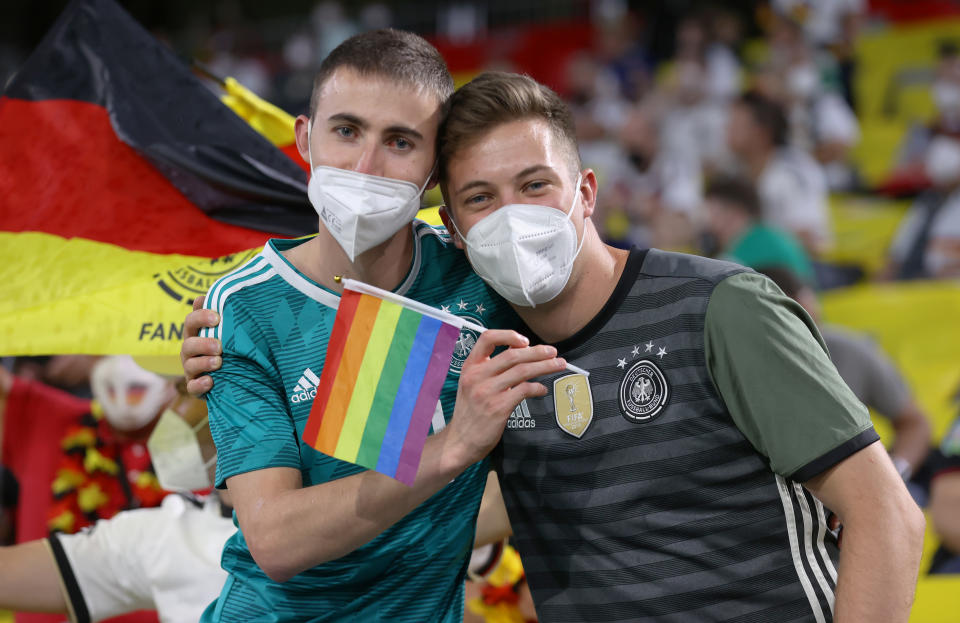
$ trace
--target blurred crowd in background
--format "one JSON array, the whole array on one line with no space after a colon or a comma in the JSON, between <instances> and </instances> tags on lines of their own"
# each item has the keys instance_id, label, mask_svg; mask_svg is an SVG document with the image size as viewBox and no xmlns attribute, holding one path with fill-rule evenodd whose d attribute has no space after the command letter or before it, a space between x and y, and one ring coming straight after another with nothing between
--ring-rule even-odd
<instances>
[{"instance_id":1,"label":"blurred crowd in background","mask_svg":"<svg viewBox=\"0 0 960 623\"><path fill-rule=\"evenodd\" d=\"M596 222L610 242L724 255L752 264L761 250L823 289L848 284L864 277L864 271L830 262L838 243L833 226L831 192L917 198L885 253L884 267L868 276L888 279L960 276L960 198L950 196L960 181L960 35L934 32L900 50L894 40L883 50L882 33L897 25L922 20L957 19L960 7L953 3L850 0L638 3L625 0L428 3L376 2L278 2L268 8L240 0L224 0L199 8L172 1L161 8L137 0L123 4L183 57L197 60L215 75L233 77L259 95L295 115L306 109L314 70L329 51L353 33L388 25L427 35L443 53L460 84L483 69L519 70L549 85L565 97L575 111L584 165L596 170L602 189ZM24 32L0 46L0 79L11 74L35 43ZM880 45L857 45L862 37L878 39Z\"/></svg>"},{"instance_id":2,"label":"blurred crowd in background","mask_svg":"<svg viewBox=\"0 0 960 623\"><path fill-rule=\"evenodd\" d=\"M797 0L644 3L615 0L476 2L272 2L270 8L239 0L221 0L200 8L187 3L122 2L131 13L185 58L197 59L213 75L233 77L259 95L295 115L306 110L315 69L329 51L355 32L392 25L426 35L443 53L459 85L486 68L526 73L560 92L574 111L583 165L596 171L600 189L594 222L605 239L616 246L649 246L731 259L767 273L817 315L811 294L867 282L960 278L960 3L939 1ZM888 444L919 502L929 503L931 477L942 470L959 472L956 457L946 469L943 448L960 456L960 426L933 424L889 355L858 338L824 334L835 359L853 351L845 379L864 402L891 421L896 439ZM16 373L84 394L92 359L17 359ZM947 547L936 562L946 570L960 571L949 550L960 553L960 485L954 477L935 526ZM0 44L0 82L12 74L36 43L28 29ZM957 324L937 329L951 340ZM434 206L443 200L436 191L425 202Z\"/></svg>"}]
</instances>

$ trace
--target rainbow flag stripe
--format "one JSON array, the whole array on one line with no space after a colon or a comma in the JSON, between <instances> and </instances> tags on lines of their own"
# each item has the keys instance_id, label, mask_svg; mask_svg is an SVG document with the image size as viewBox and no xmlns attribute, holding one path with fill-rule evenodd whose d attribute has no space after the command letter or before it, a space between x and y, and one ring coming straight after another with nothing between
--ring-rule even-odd
<instances>
[{"instance_id":1,"label":"rainbow flag stripe","mask_svg":"<svg viewBox=\"0 0 960 623\"><path fill-rule=\"evenodd\" d=\"M316 396L303 435L304 441L320 452L391 476L409 485L414 481L432 418L460 331L458 327L391 301L345 288L336 316Z\"/></svg>"}]
</instances>

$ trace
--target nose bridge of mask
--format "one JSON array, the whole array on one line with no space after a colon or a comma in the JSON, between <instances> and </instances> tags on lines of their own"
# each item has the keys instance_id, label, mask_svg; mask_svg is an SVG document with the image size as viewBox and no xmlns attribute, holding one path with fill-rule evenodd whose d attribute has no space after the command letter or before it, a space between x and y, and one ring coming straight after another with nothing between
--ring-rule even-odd
<instances>
[{"instance_id":1,"label":"nose bridge of mask","mask_svg":"<svg viewBox=\"0 0 960 623\"><path fill-rule=\"evenodd\" d=\"M572 221L572 213L580 194L579 189L582 178L582 174L578 174L577 180L575 184L575 188L573 200L569 208L564 215L564 220L568 221ZM465 243L470 244L467 239L460 231L451 212L448 210L450 216L450 220L453 225L456 232ZM537 204L508 204L497 208L501 210L512 205L528 205L535 208L541 208L553 209L548 206L541 206ZM582 235L580 244L582 247Z\"/></svg>"}]
</instances>

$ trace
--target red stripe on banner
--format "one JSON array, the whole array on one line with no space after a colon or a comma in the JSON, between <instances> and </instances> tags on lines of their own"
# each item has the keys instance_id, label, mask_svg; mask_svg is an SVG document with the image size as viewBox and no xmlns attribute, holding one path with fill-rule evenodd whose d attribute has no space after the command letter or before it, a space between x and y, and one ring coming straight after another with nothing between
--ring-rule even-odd
<instances>
[{"instance_id":1,"label":"red stripe on banner","mask_svg":"<svg viewBox=\"0 0 960 623\"><path fill-rule=\"evenodd\" d=\"M317 391L303 435L303 440L312 447L316 448L323 414L330 396L353 320L357 308L362 295L354 291L345 290L341 298L330 337L328 341L324 365Z\"/></svg>"},{"instance_id":2,"label":"red stripe on banner","mask_svg":"<svg viewBox=\"0 0 960 623\"><path fill-rule=\"evenodd\" d=\"M94 104L72 100L28 101L4 97L0 101L0 194L3 198L3 208L0 212L0 231L39 231L66 237L79 237L119 245L132 250L214 257L262 245L270 234L219 222L207 216L183 195L147 161L115 135L106 110Z\"/></svg>"},{"instance_id":3,"label":"red stripe on banner","mask_svg":"<svg viewBox=\"0 0 960 623\"><path fill-rule=\"evenodd\" d=\"M281 151L305 171L309 173L309 164L301 156L295 143L282 146L277 146L280 151Z\"/></svg>"}]
</instances>

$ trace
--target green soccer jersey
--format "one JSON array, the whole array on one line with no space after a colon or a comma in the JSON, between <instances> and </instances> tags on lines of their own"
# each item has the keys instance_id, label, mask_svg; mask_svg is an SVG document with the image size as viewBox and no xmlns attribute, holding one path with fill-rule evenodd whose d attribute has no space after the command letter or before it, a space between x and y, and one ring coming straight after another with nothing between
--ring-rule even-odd
<instances>
[{"instance_id":1,"label":"green soccer jersey","mask_svg":"<svg viewBox=\"0 0 960 623\"><path fill-rule=\"evenodd\" d=\"M223 364L207 399L211 428L218 451L216 485L223 488L226 479L246 472L275 467L300 469L304 488L360 472L364 468L329 457L312 449L301 439L322 369L339 297L302 274L280 254L302 241L271 240L257 257L215 283L206 297L206 307L221 313L221 324L203 334L223 340ZM308 570L283 583L272 582L256 564L240 530L226 543L221 562L229 577L218 600L207 609L203 621L461 621L465 570L474 535L475 518L489 468L486 461L474 465L372 542L343 557ZM518 321L512 311L469 267L465 255L454 247L446 231L415 221L411 230L416 243L412 268L396 292L490 327L513 327ZM458 341L432 427L434 433L452 416L460 368L477 336L465 330Z\"/></svg>"}]
</instances>

